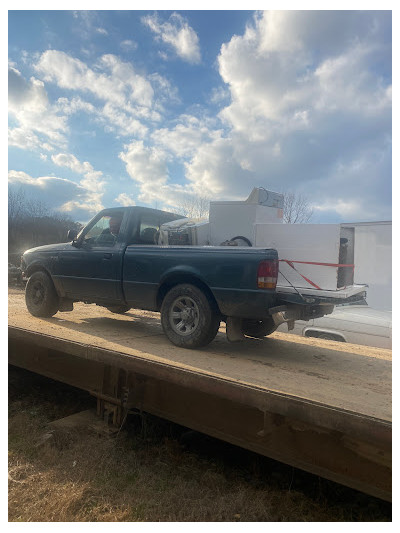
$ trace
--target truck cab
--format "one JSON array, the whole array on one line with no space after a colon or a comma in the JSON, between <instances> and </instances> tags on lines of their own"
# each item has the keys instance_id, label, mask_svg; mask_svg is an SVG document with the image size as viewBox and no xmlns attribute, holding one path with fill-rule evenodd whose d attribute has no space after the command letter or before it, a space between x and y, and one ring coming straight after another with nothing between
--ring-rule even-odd
<instances>
[{"instance_id":1,"label":"truck cab","mask_svg":"<svg viewBox=\"0 0 400 533\"><path fill-rule=\"evenodd\" d=\"M141 245L156 245L160 226L183 216L154 209L134 206L123 208L112 208L103 210L94 217L77 235L70 231L68 237L72 241L59 252L58 260L54 264L52 276L58 290L68 298L89 300L93 298L97 301L102 300L111 304L123 300L122 285L121 280L124 254L126 247L132 244Z\"/></svg>"}]
</instances>

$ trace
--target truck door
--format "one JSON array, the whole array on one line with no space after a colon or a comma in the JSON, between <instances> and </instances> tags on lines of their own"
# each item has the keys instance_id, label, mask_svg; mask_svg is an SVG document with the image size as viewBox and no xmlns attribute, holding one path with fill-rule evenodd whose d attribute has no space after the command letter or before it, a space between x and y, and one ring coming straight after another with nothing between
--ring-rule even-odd
<instances>
[{"instance_id":1,"label":"truck door","mask_svg":"<svg viewBox=\"0 0 400 533\"><path fill-rule=\"evenodd\" d=\"M122 268L122 259L125 246L123 235L126 222L123 211L117 211L113 209L108 213L103 211L99 218L95 218L91 224L85 228L77 243L61 252L57 267L57 276L65 292L68 297L82 300L86 299L98 301L122 301L122 286L121 282Z\"/></svg>"}]
</instances>

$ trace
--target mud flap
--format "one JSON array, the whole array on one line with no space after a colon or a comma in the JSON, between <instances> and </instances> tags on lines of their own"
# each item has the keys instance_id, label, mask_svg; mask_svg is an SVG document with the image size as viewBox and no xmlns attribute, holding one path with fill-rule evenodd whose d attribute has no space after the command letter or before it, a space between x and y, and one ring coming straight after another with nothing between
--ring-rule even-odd
<instances>
[{"instance_id":1,"label":"mud flap","mask_svg":"<svg viewBox=\"0 0 400 533\"><path fill-rule=\"evenodd\" d=\"M236 342L240 341L244 339L244 335L242 331L242 318L234 317L227 317L226 324L226 331L227 339L231 342Z\"/></svg>"},{"instance_id":2,"label":"mud flap","mask_svg":"<svg viewBox=\"0 0 400 533\"><path fill-rule=\"evenodd\" d=\"M66 312L73 311L73 300L71 300L67 298L60 298L59 311L62 312Z\"/></svg>"}]
</instances>

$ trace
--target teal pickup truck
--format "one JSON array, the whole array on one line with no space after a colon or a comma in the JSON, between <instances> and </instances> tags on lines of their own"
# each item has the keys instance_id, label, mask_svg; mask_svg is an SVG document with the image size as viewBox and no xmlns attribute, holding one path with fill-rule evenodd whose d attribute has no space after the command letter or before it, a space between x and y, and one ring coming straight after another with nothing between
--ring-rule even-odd
<instances>
[{"instance_id":1,"label":"teal pickup truck","mask_svg":"<svg viewBox=\"0 0 400 533\"><path fill-rule=\"evenodd\" d=\"M80 301L100 305L115 313L124 313L134 308L160 312L163 330L172 343L180 347L195 348L209 344L216 336L221 320L226 322L228 339L233 341L248 336L261 338L272 333L280 323L319 317L332 312L334 306L321 302L313 304L286 302L277 297L278 255L276 250L244 247L216 246L161 246L157 245L160 225L183 216L158 210L135 206L131 207L106 209L93 218L78 234L71 231L67 234L70 242L43 246L27 250L22 257L21 264L24 277L28 278L25 295L27 308L32 315L39 317L51 317L59 311L72 311L74 302Z\"/></svg>"}]
</instances>

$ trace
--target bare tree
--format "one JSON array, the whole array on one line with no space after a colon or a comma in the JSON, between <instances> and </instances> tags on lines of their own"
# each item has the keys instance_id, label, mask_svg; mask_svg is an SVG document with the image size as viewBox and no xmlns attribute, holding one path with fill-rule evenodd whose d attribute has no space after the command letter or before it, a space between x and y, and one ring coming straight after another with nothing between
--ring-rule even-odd
<instances>
[{"instance_id":1,"label":"bare tree","mask_svg":"<svg viewBox=\"0 0 400 533\"><path fill-rule=\"evenodd\" d=\"M188 193L183 196L181 200L177 202L175 208L178 212L180 214L189 218L207 218L209 214L210 202L210 198L204 196L193 194Z\"/></svg>"},{"instance_id":2,"label":"bare tree","mask_svg":"<svg viewBox=\"0 0 400 533\"><path fill-rule=\"evenodd\" d=\"M61 242L65 242L68 229L80 230L80 225L64 214L51 211L48 206L38 199L27 198L23 190L10 188L8 195L8 228L9 250L9 261L13 255L18 259L20 254L26 249L40 245Z\"/></svg>"},{"instance_id":3,"label":"bare tree","mask_svg":"<svg viewBox=\"0 0 400 533\"><path fill-rule=\"evenodd\" d=\"M308 223L311 219L313 215L313 209L310 205L307 198L305 196L291 192L283 193L284 197L283 219L285 223L289 223L293 224L298 223Z\"/></svg>"}]
</instances>

